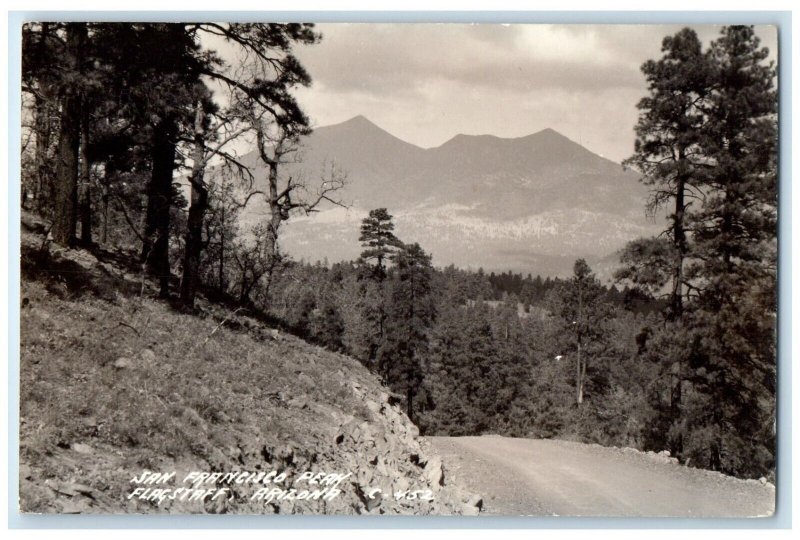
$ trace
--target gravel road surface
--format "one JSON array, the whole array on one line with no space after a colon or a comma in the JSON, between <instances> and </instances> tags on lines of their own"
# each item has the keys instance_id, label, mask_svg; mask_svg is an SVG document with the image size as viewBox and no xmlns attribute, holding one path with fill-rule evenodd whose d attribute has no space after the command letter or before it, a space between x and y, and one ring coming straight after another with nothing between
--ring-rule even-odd
<instances>
[{"instance_id":1,"label":"gravel road surface","mask_svg":"<svg viewBox=\"0 0 800 540\"><path fill-rule=\"evenodd\" d=\"M425 438L440 452L450 478L460 482L471 491L481 494L484 500L483 513L497 515L623 516L672 517L748 517L769 516L774 512L775 487L755 480L741 480L713 472L689 468L672 462L665 456L647 454L630 449L606 448L600 446L552 440L520 439L495 436L475 437L429 437Z\"/></svg>"}]
</instances>

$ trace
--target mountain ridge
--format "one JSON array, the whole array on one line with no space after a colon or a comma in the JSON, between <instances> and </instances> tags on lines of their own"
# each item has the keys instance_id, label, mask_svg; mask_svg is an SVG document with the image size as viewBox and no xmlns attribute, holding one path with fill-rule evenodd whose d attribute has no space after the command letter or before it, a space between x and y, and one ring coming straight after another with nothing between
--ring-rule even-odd
<instances>
[{"instance_id":1,"label":"mountain ridge","mask_svg":"<svg viewBox=\"0 0 800 540\"><path fill-rule=\"evenodd\" d=\"M347 127L358 127L362 129L369 129L387 135L396 140L423 151L435 150L447 146L460 139L480 139L501 141L505 142L522 141L547 137L569 142L615 165L620 164L604 156L596 154L565 135L550 127L525 135L513 137L508 137L487 133L474 134L458 133L438 145L427 147L422 146L398 137L368 118L364 114L359 114L346 120L339 122L316 127L313 134L340 129Z\"/></svg>"},{"instance_id":2,"label":"mountain ridge","mask_svg":"<svg viewBox=\"0 0 800 540\"><path fill-rule=\"evenodd\" d=\"M653 232L653 224L646 221L644 212L647 190L638 180L638 176L550 128L521 137L505 138L492 135L458 134L437 147L423 148L398 138L361 114L343 122L317 128L302 144L303 162L286 166L283 174L303 176L312 187L327 163L333 163L347 175L347 184L341 196L352 207L350 212L340 212L328 206L313 218L300 217L286 223L281 243L286 252L297 258L337 261L351 259L359 253L358 224L370 209L384 207L395 216L398 235L405 241L417 241L434 256L435 264L529 271L552 275L568 274L575 257L600 260L619 250L627 241ZM244 224L253 223L264 209L248 209ZM531 268L531 261L547 261L541 269Z\"/></svg>"}]
</instances>

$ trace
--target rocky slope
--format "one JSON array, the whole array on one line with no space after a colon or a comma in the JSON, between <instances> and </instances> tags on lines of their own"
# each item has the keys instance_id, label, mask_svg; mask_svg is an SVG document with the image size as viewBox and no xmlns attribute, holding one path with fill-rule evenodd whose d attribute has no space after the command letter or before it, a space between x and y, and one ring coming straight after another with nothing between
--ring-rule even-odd
<instances>
[{"instance_id":1,"label":"rocky slope","mask_svg":"<svg viewBox=\"0 0 800 540\"><path fill-rule=\"evenodd\" d=\"M437 453L418 438L418 432L371 373L353 359L311 345L269 327L252 317L210 303L203 306L204 316L181 314L164 303L148 299L153 289L120 254L56 249L47 245L35 224L23 223L20 385L20 506L23 512L64 513L171 513L478 514L480 499L453 484ZM285 473L286 479L276 482L234 482L231 476L199 484L184 479L192 472L237 473ZM186 490L181 497L156 499L155 492L134 492L137 487L163 490L229 488L221 497L191 500ZM145 471L175 474L164 482L146 486L131 481L142 478ZM302 494L325 488L340 490L334 497L303 498ZM269 497L262 489L275 489L287 495Z\"/></svg>"}]
</instances>

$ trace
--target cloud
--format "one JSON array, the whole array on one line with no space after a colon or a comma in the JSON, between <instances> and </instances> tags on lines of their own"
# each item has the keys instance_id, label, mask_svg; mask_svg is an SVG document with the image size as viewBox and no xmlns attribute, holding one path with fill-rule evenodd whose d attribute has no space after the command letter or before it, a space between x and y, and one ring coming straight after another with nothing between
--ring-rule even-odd
<instances>
[{"instance_id":1,"label":"cloud","mask_svg":"<svg viewBox=\"0 0 800 540\"><path fill-rule=\"evenodd\" d=\"M336 24L318 24L324 38L320 44L297 49L297 56L313 77L313 87L297 91L298 97L316 125L338 123L361 113L392 133L419 146L437 146L458 133L475 134L487 133L507 137L524 136L548 126L617 162L632 152L638 100L645 95L646 85L639 66L648 59L660 57L661 39L680 30L682 25L554 25L434 24ZM773 27L758 27L759 34L775 55L777 35ZM719 26L696 26L700 38L707 44L718 35Z\"/></svg>"},{"instance_id":2,"label":"cloud","mask_svg":"<svg viewBox=\"0 0 800 540\"><path fill-rule=\"evenodd\" d=\"M607 86L635 86L638 82L638 64L602 45L596 30L582 32L562 26L544 25L467 25L457 24L403 25L384 25L348 24L344 25L322 25L323 43L317 46L304 48L297 54L317 79L332 91L410 92L414 90L420 81L426 80L459 82L473 86L525 89L549 87L576 90L589 90L600 84Z\"/></svg>"}]
</instances>

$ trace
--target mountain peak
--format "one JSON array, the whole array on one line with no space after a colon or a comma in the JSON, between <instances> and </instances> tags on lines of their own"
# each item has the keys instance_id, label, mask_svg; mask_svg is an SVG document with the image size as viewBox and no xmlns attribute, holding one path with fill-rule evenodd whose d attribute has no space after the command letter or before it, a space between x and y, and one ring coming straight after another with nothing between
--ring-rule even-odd
<instances>
[{"instance_id":1,"label":"mountain peak","mask_svg":"<svg viewBox=\"0 0 800 540\"><path fill-rule=\"evenodd\" d=\"M372 125L376 125L363 115L359 114L341 123L344 124L358 123Z\"/></svg>"},{"instance_id":2,"label":"mountain peak","mask_svg":"<svg viewBox=\"0 0 800 540\"><path fill-rule=\"evenodd\" d=\"M535 135L552 136L556 136L565 137L554 129L548 127L541 130L535 133L533 134Z\"/></svg>"},{"instance_id":3,"label":"mountain peak","mask_svg":"<svg viewBox=\"0 0 800 540\"><path fill-rule=\"evenodd\" d=\"M533 139L556 142L578 144L574 141L561 133L553 129L548 127L532 134L521 138L524 139Z\"/></svg>"},{"instance_id":4,"label":"mountain peak","mask_svg":"<svg viewBox=\"0 0 800 540\"><path fill-rule=\"evenodd\" d=\"M362 115L357 115L345 121L338 123L320 127L318 130L326 131L331 130L338 133L355 134L363 136L374 136L379 133L389 137L396 138L396 137L367 118Z\"/></svg>"},{"instance_id":5,"label":"mountain peak","mask_svg":"<svg viewBox=\"0 0 800 540\"><path fill-rule=\"evenodd\" d=\"M364 151L364 145L375 146L375 144L392 146L396 152L399 147L422 151L418 147L399 138L377 125L363 115L359 114L343 122L325 126L316 129L311 137L331 139L337 143L348 142L354 145L354 151Z\"/></svg>"},{"instance_id":6,"label":"mountain peak","mask_svg":"<svg viewBox=\"0 0 800 540\"><path fill-rule=\"evenodd\" d=\"M356 129L366 129L386 131L364 116L360 114L340 123L331 125L325 127L346 127Z\"/></svg>"}]
</instances>

